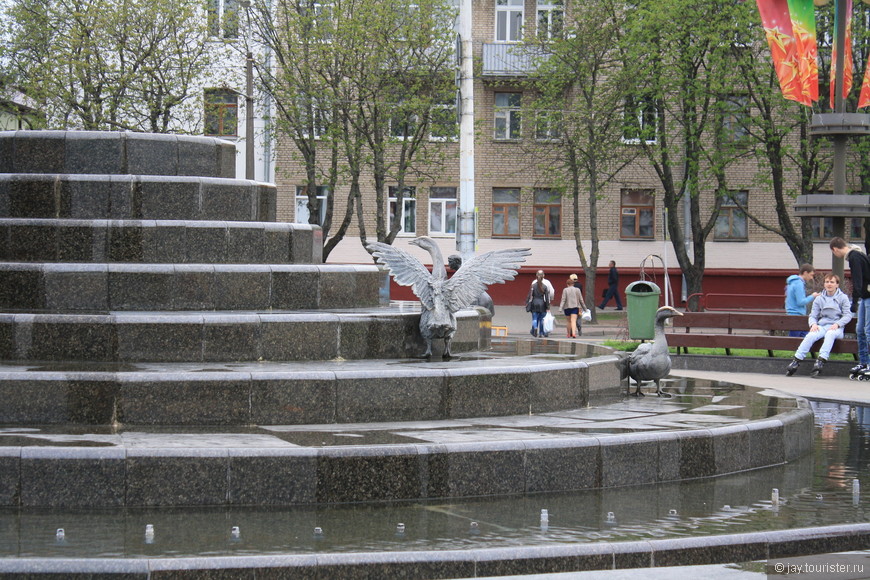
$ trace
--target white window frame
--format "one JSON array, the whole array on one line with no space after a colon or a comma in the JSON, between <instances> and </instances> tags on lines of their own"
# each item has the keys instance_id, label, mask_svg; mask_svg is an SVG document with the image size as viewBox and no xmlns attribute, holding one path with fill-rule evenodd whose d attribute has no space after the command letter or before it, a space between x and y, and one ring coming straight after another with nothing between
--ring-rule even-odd
<instances>
[{"instance_id":1,"label":"white window frame","mask_svg":"<svg viewBox=\"0 0 870 580\"><path fill-rule=\"evenodd\" d=\"M724 110L722 116L722 138L728 143L745 143L749 138L749 132L748 125L750 121L749 97L745 95L728 95L723 98L723 104Z\"/></svg>"},{"instance_id":2,"label":"white window frame","mask_svg":"<svg viewBox=\"0 0 870 580\"><path fill-rule=\"evenodd\" d=\"M538 111L536 115L535 130L535 140L543 142L557 142L561 140L562 136L561 128L562 126L562 115L561 111Z\"/></svg>"},{"instance_id":3,"label":"white window frame","mask_svg":"<svg viewBox=\"0 0 870 580\"><path fill-rule=\"evenodd\" d=\"M439 186L430 188L429 207L429 235L433 237L455 237L458 224L458 211L459 207L458 198L458 188L451 186ZM440 230L433 228L432 219L434 213L438 213L441 216L442 226ZM449 194L449 190L452 190L452 197L442 196L435 197L435 190L442 190L442 194ZM453 227L452 232L447 226L450 221L449 215L452 215ZM433 213L433 208L436 208Z\"/></svg>"},{"instance_id":4,"label":"white window frame","mask_svg":"<svg viewBox=\"0 0 870 580\"><path fill-rule=\"evenodd\" d=\"M402 201L402 218L398 234L400 236L416 236L416 187L406 185ZM397 186L389 186L388 214L388 228L392 229L392 220L394 219L396 204L398 200L396 196L397 190ZM411 219L413 229L406 229L407 219Z\"/></svg>"},{"instance_id":5,"label":"white window frame","mask_svg":"<svg viewBox=\"0 0 870 580\"><path fill-rule=\"evenodd\" d=\"M308 224L310 215L307 207L308 201L308 196L304 193L307 188L303 185L297 185L295 200L296 206L294 218L294 223L299 223ZM317 198L319 218L318 225L323 225L325 219L327 195L329 190L328 186L317 186Z\"/></svg>"},{"instance_id":6,"label":"white window frame","mask_svg":"<svg viewBox=\"0 0 870 580\"><path fill-rule=\"evenodd\" d=\"M550 40L561 37L564 30L564 5L563 0L537 0L537 35L540 40ZM559 29L554 32L554 20L558 14ZM542 22L545 22L546 28L542 31Z\"/></svg>"},{"instance_id":7,"label":"white window frame","mask_svg":"<svg viewBox=\"0 0 870 580\"><path fill-rule=\"evenodd\" d=\"M653 124L652 138L643 140L647 144L654 144L657 142L658 118L658 113L655 102L651 99L644 99L641 103L632 107L632 104L627 102L624 108L624 116L635 115L637 119L639 135L644 133L649 123ZM622 142L626 144L641 144L641 137L626 137L624 130L623 131Z\"/></svg>"},{"instance_id":8,"label":"white window frame","mask_svg":"<svg viewBox=\"0 0 870 580\"><path fill-rule=\"evenodd\" d=\"M429 136L429 140L435 142L450 142L458 140L459 126L456 109L457 105L455 99L451 101L433 105L430 110ZM433 134L433 128L439 126L447 128L447 123L436 124L436 119L440 117L450 120L452 131L451 135L437 135Z\"/></svg>"},{"instance_id":9,"label":"white window frame","mask_svg":"<svg viewBox=\"0 0 870 580\"><path fill-rule=\"evenodd\" d=\"M524 0L496 0L495 13L495 42L513 43L522 41L524 22ZM513 32L511 25L512 19L518 20L519 24Z\"/></svg>"},{"instance_id":10,"label":"white window frame","mask_svg":"<svg viewBox=\"0 0 870 580\"><path fill-rule=\"evenodd\" d=\"M494 94L494 139L498 141L515 141L521 139L522 131L522 117L521 113L522 93L510 92L498 92ZM509 101L512 96L518 96L519 100L519 104L498 104L499 96L506 96ZM502 121L504 125L503 134L499 130L499 121ZM512 130L513 120L516 120L516 135Z\"/></svg>"},{"instance_id":11,"label":"white window frame","mask_svg":"<svg viewBox=\"0 0 870 580\"><path fill-rule=\"evenodd\" d=\"M213 39L228 40L235 40L241 37L241 32L242 22L241 13L242 7L241 0L209 0L206 9L207 23L209 38ZM227 34L227 15L232 12L229 11L234 9L235 29L231 34Z\"/></svg>"},{"instance_id":12,"label":"white window frame","mask_svg":"<svg viewBox=\"0 0 870 580\"><path fill-rule=\"evenodd\" d=\"M303 138L311 138L318 140L322 138L327 133L331 116L330 111L322 107L320 102L315 97L309 106L304 102L300 103L299 107L304 116L305 122L305 126L301 132ZM314 132L311 136L307 130L309 125L308 120L308 115L314 116L312 126Z\"/></svg>"},{"instance_id":13,"label":"white window frame","mask_svg":"<svg viewBox=\"0 0 870 580\"><path fill-rule=\"evenodd\" d=\"M322 36L321 40L327 43L331 42L333 37L332 33L332 29L334 18L333 12L334 6L332 2L318 2L313 5L314 18L313 25L316 30L319 30ZM325 34L323 31L324 27L328 24L329 29Z\"/></svg>"},{"instance_id":14,"label":"white window frame","mask_svg":"<svg viewBox=\"0 0 870 580\"><path fill-rule=\"evenodd\" d=\"M400 141L413 138L419 126L420 121L419 116L415 113L406 116L402 114L402 111L397 109L390 115L389 122L389 138ZM401 129L406 118L409 120L409 129L406 135Z\"/></svg>"}]
</instances>

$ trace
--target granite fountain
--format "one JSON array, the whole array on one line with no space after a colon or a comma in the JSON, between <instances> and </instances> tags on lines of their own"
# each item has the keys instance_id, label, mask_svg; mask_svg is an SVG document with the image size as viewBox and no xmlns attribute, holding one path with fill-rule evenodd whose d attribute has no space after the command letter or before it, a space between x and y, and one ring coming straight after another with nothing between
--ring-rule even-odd
<instances>
[{"instance_id":1,"label":"granite fountain","mask_svg":"<svg viewBox=\"0 0 870 580\"><path fill-rule=\"evenodd\" d=\"M276 189L272 185L234 178L235 146L210 138L124 133L29 131L0 133L0 453L0 508L12 528L50 513L115 514L144 510L162 522L176 510L249 510L249 522L286 510L360 504L368 506L531 497L540 494L665 485L798 463L812 448L813 414L804 400L763 394L739 406L747 415L723 413L721 388L683 385L684 399L626 403L615 353L575 342L500 341L492 343L489 311L477 308L458 313L452 361L415 359L424 348L416 305L380 303L385 274L375 266L322 264L319 227L276 222ZM561 543L510 547L331 553L171 557L163 555L106 558L0 555L0 577L59 572L132 577L208 577L220 571L232 577L455 577L757 559L831 548L866 547L867 526L832 529L636 542ZM71 533L52 530L52 539L67 541ZM693 396L707 402L699 407L681 402ZM239 540L247 527L233 526L231 536Z\"/></svg>"}]
</instances>

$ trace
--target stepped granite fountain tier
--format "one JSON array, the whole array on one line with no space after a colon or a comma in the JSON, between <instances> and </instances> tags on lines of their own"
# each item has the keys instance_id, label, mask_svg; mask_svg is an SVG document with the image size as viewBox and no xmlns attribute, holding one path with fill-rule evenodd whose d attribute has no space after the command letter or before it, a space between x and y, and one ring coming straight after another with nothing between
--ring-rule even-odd
<instances>
[{"instance_id":1,"label":"stepped granite fountain tier","mask_svg":"<svg viewBox=\"0 0 870 580\"><path fill-rule=\"evenodd\" d=\"M705 424L649 432L643 427L599 437L582 430L553 438L515 438L509 428L481 441L418 441L373 437L375 422L466 421L544 421L544 431L558 430L589 408L622 399L618 357L608 350L573 342L506 340L493 349L488 310L460 311L452 349L459 359L423 361L419 304L380 303L386 275L375 266L322 264L320 228L276 222L275 186L234 178L235 146L210 138L124 133L26 131L0 134L0 428L0 507L68 509L203 506L282 506L498 495L635 485L713 476L786 463L808 452L812 438L812 414L804 405L777 405L734 424ZM355 424L366 444L348 445L293 441L293 434Z\"/></svg>"}]
</instances>

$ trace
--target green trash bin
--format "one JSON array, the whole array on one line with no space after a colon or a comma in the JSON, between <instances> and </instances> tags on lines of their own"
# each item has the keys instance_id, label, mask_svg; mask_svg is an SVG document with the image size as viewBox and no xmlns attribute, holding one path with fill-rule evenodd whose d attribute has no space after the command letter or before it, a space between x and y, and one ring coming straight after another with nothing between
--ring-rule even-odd
<instances>
[{"instance_id":1,"label":"green trash bin","mask_svg":"<svg viewBox=\"0 0 870 580\"><path fill-rule=\"evenodd\" d=\"M629 284L625 289L627 308L629 338L637 340L648 340L654 338L654 332L656 312L659 307L660 288L654 283L646 281L636 281Z\"/></svg>"}]
</instances>

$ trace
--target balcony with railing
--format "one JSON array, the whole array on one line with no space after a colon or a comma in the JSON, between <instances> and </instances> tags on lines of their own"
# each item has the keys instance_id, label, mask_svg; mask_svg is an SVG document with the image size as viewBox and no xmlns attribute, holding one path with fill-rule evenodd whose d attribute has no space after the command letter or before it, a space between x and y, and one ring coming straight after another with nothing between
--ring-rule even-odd
<instances>
[{"instance_id":1,"label":"balcony with railing","mask_svg":"<svg viewBox=\"0 0 870 580\"><path fill-rule=\"evenodd\" d=\"M540 63L546 61L551 54L540 47L520 44L504 43L483 43L483 59L482 76L491 78L504 77L517 77L528 76L535 73Z\"/></svg>"}]
</instances>

